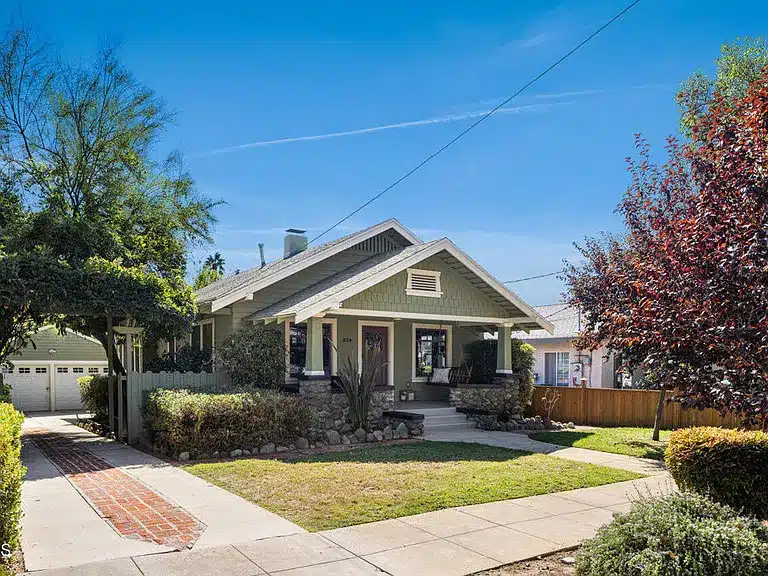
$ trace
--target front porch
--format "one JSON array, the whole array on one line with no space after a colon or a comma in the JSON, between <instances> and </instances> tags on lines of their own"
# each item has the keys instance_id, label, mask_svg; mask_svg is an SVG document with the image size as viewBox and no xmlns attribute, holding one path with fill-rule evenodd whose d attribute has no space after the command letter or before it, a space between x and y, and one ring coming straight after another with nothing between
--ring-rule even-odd
<instances>
[{"instance_id":1,"label":"front porch","mask_svg":"<svg viewBox=\"0 0 768 576\"><path fill-rule=\"evenodd\" d=\"M383 366L379 375L377 388L393 390L395 405L399 408L448 406L451 387L468 383L473 373L475 384L480 367L466 353L467 344L479 339L486 339L486 334L496 332L496 378L481 384L492 384L512 375L511 354L511 332L513 324L496 318L497 323L489 323L487 319L456 319L449 316L437 318L425 314L420 317L348 315L338 310L319 317L311 317L301 324L286 320L282 322L286 340L287 358L286 380L291 383L299 379L328 379L351 366L360 370L365 348L377 350Z\"/></svg>"}]
</instances>

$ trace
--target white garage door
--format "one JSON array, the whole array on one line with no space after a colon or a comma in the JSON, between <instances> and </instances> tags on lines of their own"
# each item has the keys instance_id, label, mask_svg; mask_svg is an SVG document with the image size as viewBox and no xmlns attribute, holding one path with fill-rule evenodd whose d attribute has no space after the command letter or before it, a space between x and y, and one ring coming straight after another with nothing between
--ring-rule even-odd
<instances>
[{"instance_id":1,"label":"white garage door","mask_svg":"<svg viewBox=\"0 0 768 576\"><path fill-rule=\"evenodd\" d=\"M41 411L50 411L50 392L49 388L50 376L48 366L16 366L11 373L4 373L4 378L11 386L12 403L18 410L26 412Z\"/></svg>"},{"instance_id":2,"label":"white garage door","mask_svg":"<svg viewBox=\"0 0 768 576\"><path fill-rule=\"evenodd\" d=\"M78 379L87 375L87 366L63 366L57 365L55 377L55 402L56 410L77 410L82 408L79 389Z\"/></svg>"}]
</instances>

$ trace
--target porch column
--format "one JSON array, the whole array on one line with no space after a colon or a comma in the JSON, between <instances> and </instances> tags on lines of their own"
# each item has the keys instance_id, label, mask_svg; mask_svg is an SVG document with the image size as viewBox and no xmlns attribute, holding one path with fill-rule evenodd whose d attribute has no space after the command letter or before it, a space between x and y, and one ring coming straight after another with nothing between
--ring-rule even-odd
<instances>
[{"instance_id":1,"label":"porch column","mask_svg":"<svg viewBox=\"0 0 768 576\"><path fill-rule=\"evenodd\" d=\"M496 375L500 377L505 377L512 374L511 349L511 326L499 325L497 339L497 364Z\"/></svg>"},{"instance_id":2,"label":"porch column","mask_svg":"<svg viewBox=\"0 0 768 576\"><path fill-rule=\"evenodd\" d=\"M304 375L311 379L321 379L325 378L325 373L323 363L323 343L322 318L311 317L306 321L307 327L306 359Z\"/></svg>"}]
</instances>

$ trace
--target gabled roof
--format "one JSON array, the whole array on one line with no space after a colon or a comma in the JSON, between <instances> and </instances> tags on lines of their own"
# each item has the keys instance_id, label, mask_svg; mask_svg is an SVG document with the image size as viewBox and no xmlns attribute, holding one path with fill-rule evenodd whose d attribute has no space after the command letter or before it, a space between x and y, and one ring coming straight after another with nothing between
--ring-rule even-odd
<instances>
[{"instance_id":1,"label":"gabled roof","mask_svg":"<svg viewBox=\"0 0 768 576\"><path fill-rule=\"evenodd\" d=\"M322 281L253 314L248 318L254 320L286 316L294 316L296 322L301 322L312 316L328 311L338 310L343 301L436 254L445 253L446 258L467 272L465 277L478 288L521 313L524 317L515 317L515 323L525 328L553 330L553 326L536 311L492 276L448 239L444 238L411 246L399 250L378 255Z\"/></svg>"},{"instance_id":2,"label":"gabled roof","mask_svg":"<svg viewBox=\"0 0 768 576\"><path fill-rule=\"evenodd\" d=\"M511 333L513 337L523 340L558 339L573 339L577 337L580 327L580 314L578 309L567 304L561 303L534 307L536 311L554 325L554 333L552 334L544 330L532 330L528 333L520 331Z\"/></svg>"},{"instance_id":3,"label":"gabled roof","mask_svg":"<svg viewBox=\"0 0 768 576\"><path fill-rule=\"evenodd\" d=\"M224 278L196 291L198 304L210 304L212 312L222 308L291 275L383 232L392 231L400 235L406 244L420 244L421 240L394 218L332 241L307 249L289 258L284 258L270 263L263 267L254 267L238 274Z\"/></svg>"}]
</instances>

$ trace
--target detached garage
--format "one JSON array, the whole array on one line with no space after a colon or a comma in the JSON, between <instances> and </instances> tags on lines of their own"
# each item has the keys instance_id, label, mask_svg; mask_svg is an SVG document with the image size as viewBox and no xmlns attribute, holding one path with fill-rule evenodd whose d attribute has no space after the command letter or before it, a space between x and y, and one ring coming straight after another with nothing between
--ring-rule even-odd
<instances>
[{"instance_id":1,"label":"detached garage","mask_svg":"<svg viewBox=\"0 0 768 576\"><path fill-rule=\"evenodd\" d=\"M78 378L90 374L106 373L107 369L107 359L101 343L94 339L69 330L62 336L54 326L42 328L33 338L35 346L30 345L24 348L21 354L10 358L14 368L2 367L3 380L11 386L12 403L19 410L25 412L60 410L77 410L82 408L80 400Z\"/></svg>"}]
</instances>

